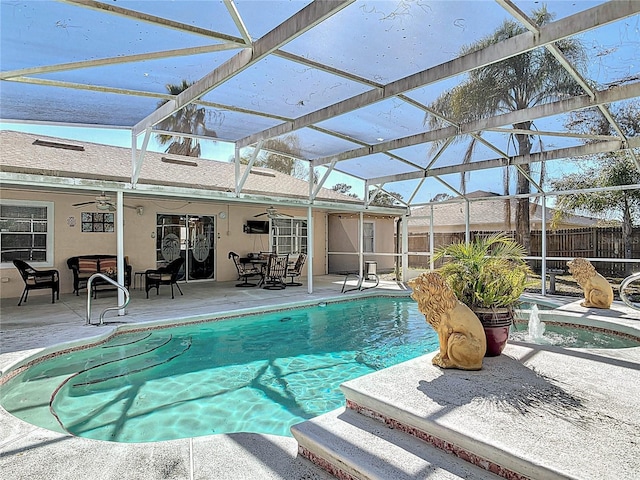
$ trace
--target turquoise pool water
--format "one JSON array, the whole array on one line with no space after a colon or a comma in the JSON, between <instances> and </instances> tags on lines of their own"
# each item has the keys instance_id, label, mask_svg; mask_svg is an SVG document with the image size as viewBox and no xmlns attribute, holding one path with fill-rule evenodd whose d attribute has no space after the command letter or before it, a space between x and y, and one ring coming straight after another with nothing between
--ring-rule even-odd
<instances>
[{"instance_id":1,"label":"turquoise pool water","mask_svg":"<svg viewBox=\"0 0 640 480\"><path fill-rule=\"evenodd\" d=\"M605 348L614 349L634 347L640 346L640 341L625 336L612 334L608 332L559 324L556 323L544 322L544 332L542 336L538 338L532 339L528 331L527 324L517 323L511 327L509 338L510 340L569 348Z\"/></svg>"},{"instance_id":2,"label":"turquoise pool water","mask_svg":"<svg viewBox=\"0 0 640 480\"><path fill-rule=\"evenodd\" d=\"M122 442L146 442L232 432L251 432L290 435L289 426L344 405L344 398L339 389L340 383L433 351L437 346L437 336L417 310L416 303L407 298L371 298L326 305L181 327L118 335L105 344L60 356L37 364L8 382L3 388L2 406L14 415L36 425L84 437Z\"/></svg>"},{"instance_id":3,"label":"turquoise pool water","mask_svg":"<svg viewBox=\"0 0 640 480\"><path fill-rule=\"evenodd\" d=\"M433 351L438 347L437 336L418 311L415 301L402 296L346 301L308 308L296 309L172 328L149 330L117 335L105 343L87 349L74 351L38 363L9 380L2 388L1 405L15 416L35 425L88 438L121 442L147 442L233 432L253 432L290 436L289 426L345 405L339 386L343 382ZM594 332L581 331L579 340L569 346L589 346ZM562 334L574 338L574 329L569 329ZM638 345L623 338L623 346Z\"/></svg>"}]
</instances>

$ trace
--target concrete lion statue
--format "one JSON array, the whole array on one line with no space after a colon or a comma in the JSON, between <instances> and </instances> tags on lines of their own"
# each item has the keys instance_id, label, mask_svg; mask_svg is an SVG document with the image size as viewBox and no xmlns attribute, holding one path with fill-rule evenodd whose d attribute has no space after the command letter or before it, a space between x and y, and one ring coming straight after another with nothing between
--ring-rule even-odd
<instances>
[{"instance_id":1,"label":"concrete lion statue","mask_svg":"<svg viewBox=\"0 0 640 480\"><path fill-rule=\"evenodd\" d=\"M420 276L407 282L413 290L411 297L418 303L418 307L428 323L432 326L439 336L439 351L433 359L432 363L443 368L456 368L466 370L477 370L481 369L486 350L486 338L482 324L470 308L459 301L450 287L441 275L435 273L424 273Z\"/></svg>"},{"instance_id":2,"label":"concrete lion statue","mask_svg":"<svg viewBox=\"0 0 640 480\"><path fill-rule=\"evenodd\" d=\"M593 265L587 260L583 258L577 258L566 263L571 274L583 290L585 299L580 305L584 307L592 307L606 309L610 308L613 298L613 291L611 286L603 276L598 273Z\"/></svg>"}]
</instances>

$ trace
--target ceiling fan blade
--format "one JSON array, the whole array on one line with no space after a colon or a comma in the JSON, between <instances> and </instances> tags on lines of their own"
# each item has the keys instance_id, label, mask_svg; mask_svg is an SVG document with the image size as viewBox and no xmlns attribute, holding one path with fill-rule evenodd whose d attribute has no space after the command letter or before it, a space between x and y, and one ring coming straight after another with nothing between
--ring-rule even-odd
<instances>
[{"instance_id":1,"label":"ceiling fan blade","mask_svg":"<svg viewBox=\"0 0 640 480\"><path fill-rule=\"evenodd\" d=\"M85 202L74 204L72 204L72 206L77 207L86 205L93 204L96 202L94 201L88 201L90 202Z\"/></svg>"},{"instance_id":2,"label":"ceiling fan blade","mask_svg":"<svg viewBox=\"0 0 640 480\"><path fill-rule=\"evenodd\" d=\"M260 217L265 215L269 215L267 214L269 213L265 212L260 214L254 215L254 218Z\"/></svg>"}]
</instances>

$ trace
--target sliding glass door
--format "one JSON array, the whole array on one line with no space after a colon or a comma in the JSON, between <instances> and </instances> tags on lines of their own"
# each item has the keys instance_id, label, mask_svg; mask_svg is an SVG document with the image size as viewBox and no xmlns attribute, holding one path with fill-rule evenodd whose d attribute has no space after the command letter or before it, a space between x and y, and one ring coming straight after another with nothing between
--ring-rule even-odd
<instances>
[{"instance_id":1,"label":"sliding glass door","mask_svg":"<svg viewBox=\"0 0 640 480\"><path fill-rule=\"evenodd\" d=\"M180 256L185 259L184 270L181 274L181 279L192 280L213 279L215 271L215 216L191 215L157 214L156 257L158 266L166 265Z\"/></svg>"}]
</instances>

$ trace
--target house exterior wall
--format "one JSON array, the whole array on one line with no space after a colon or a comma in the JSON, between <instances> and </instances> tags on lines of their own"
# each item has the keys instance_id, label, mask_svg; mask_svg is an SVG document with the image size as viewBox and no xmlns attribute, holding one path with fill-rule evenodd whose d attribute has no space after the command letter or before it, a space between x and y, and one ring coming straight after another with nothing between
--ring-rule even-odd
<instances>
[{"instance_id":1,"label":"house exterior wall","mask_svg":"<svg viewBox=\"0 0 640 480\"><path fill-rule=\"evenodd\" d=\"M356 273L359 269L359 260L358 253L359 249L358 234L359 215L345 215L331 214L328 218L328 230L330 234L328 240L328 274ZM364 222L374 222L374 253L364 253L364 261L376 261L378 271L392 271L395 265L394 256L395 246L394 242L395 230L395 222L393 217L382 217L364 216Z\"/></svg>"},{"instance_id":2,"label":"house exterior wall","mask_svg":"<svg viewBox=\"0 0 640 480\"><path fill-rule=\"evenodd\" d=\"M247 234L242 231L246 221L255 219L255 215L265 211L262 205L251 206L181 200L128 197L125 193L124 200L125 205L144 207L140 216L135 209L124 208L124 252L134 272L156 267L156 214L187 214L216 216L215 281L231 281L237 278L236 266L227 258L230 250L243 256L250 252L271 250L269 234ZM117 254L117 233L81 232L81 212L99 212L92 204L74 208L73 204L88 201L95 197L95 193L77 194L16 190L3 190L2 200L22 200L54 202L53 237L53 258L51 263L43 267L33 264L37 268L54 268L59 271L61 293L70 293L73 289L73 275L66 262L68 258L79 255L98 254ZM326 274L326 212L313 212L314 249L313 272L316 276ZM22 294L24 284L17 270L12 263L2 263L0 267L1 289L0 298L17 298ZM306 219L307 210L279 208L280 212ZM29 293L30 297L37 295L51 295L49 290L34 290ZM220 211L228 214L226 219L219 218ZM302 277L306 276L306 265ZM69 221L73 216L75 224Z\"/></svg>"}]
</instances>

